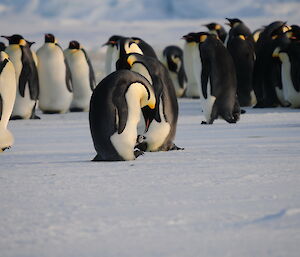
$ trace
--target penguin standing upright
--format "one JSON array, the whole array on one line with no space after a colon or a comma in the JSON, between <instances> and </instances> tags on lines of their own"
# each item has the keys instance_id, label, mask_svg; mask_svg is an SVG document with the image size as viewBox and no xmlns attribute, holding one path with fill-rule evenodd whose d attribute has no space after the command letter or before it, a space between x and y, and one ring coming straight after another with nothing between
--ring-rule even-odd
<instances>
[{"instance_id":1,"label":"penguin standing upright","mask_svg":"<svg viewBox=\"0 0 300 257\"><path fill-rule=\"evenodd\" d=\"M230 36L227 43L227 48L231 55L233 59L235 66L237 78L237 94L240 106L252 106L256 104L256 98L253 89L253 70L255 58L255 52L252 35L250 40L246 32L243 34L241 29L237 26L230 29Z\"/></svg>"},{"instance_id":2,"label":"penguin standing upright","mask_svg":"<svg viewBox=\"0 0 300 257\"><path fill-rule=\"evenodd\" d=\"M37 69L33 58L32 53L25 39L21 35L15 34L11 36L1 36L8 40L9 44L5 50L14 66L16 75L17 85L18 83L15 102L13 110L11 115L11 119L38 119L39 117L35 115L35 109L36 105L39 95L39 81Z\"/></svg>"},{"instance_id":3,"label":"penguin standing upright","mask_svg":"<svg viewBox=\"0 0 300 257\"><path fill-rule=\"evenodd\" d=\"M150 128L143 134L144 140L140 145L139 143L138 148L144 151L160 151L177 150L181 149L173 143L176 133L178 114L178 104L175 90L167 70L163 64L159 62L159 60L155 58L134 53L120 57L119 69L126 68L136 72L144 76L150 83L154 89L156 100L155 110L150 110L145 108L143 112L144 116L149 113L153 113L154 121L146 120L146 126Z\"/></svg>"},{"instance_id":4,"label":"penguin standing upright","mask_svg":"<svg viewBox=\"0 0 300 257\"><path fill-rule=\"evenodd\" d=\"M275 49L277 45L277 39L281 37L289 28L287 26L285 22L279 21L275 21L270 24L262 31L258 40L255 46L256 55L256 59L254 64L253 77L253 87L257 100L257 104L253 107L258 108L262 108L278 106L279 104L284 105L282 94L281 64L280 60L277 58L273 58L272 54Z\"/></svg>"},{"instance_id":5,"label":"penguin standing upright","mask_svg":"<svg viewBox=\"0 0 300 257\"><path fill-rule=\"evenodd\" d=\"M225 42L227 35L227 33L225 29L222 25L212 22L214 23L211 23L203 25L203 26L207 27L207 29L211 32L216 34L223 43Z\"/></svg>"},{"instance_id":6,"label":"penguin standing upright","mask_svg":"<svg viewBox=\"0 0 300 257\"><path fill-rule=\"evenodd\" d=\"M230 54L221 41L217 39L214 35L205 32L201 32L194 36L194 40L198 43L202 65L201 77L200 102L206 121L202 124L212 124L214 120L220 116L229 123L235 123L239 120L240 112L240 107L236 95L236 90L237 84L234 63Z\"/></svg>"},{"instance_id":7,"label":"penguin standing upright","mask_svg":"<svg viewBox=\"0 0 300 257\"><path fill-rule=\"evenodd\" d=\"M70 41L68 49L64 50L65 57L70 68L72 80L73 90L73 99L70 106L70 111L73 112L84 111L88 111L89 107L90 99L92 92L95 87L95 77L93 68L90 60L86 52L82 47L78 41Z\"/></svg>"},{"instance_id":8,"label":"penguin standing upright","mask_svg":"<svg viewBox=\"0 0 300 257\"><path fill-rule=\"evenodd\" d=\"M183 52L181 48L180 47L171 45L172 46L167 46L163 51L163 58L162 62L164 63L168 70L174 86L175 87L176 95L177 97L181 97L184 95L186 88L187 77L184 69Z\"/></svg>"},{"instance_id":9,"label":"penguin standing upright","mask_svg":"<svg viewBox=\"0 0 300 257\"><path fill-rule=\"evenodd\" d=\"M15 71L14 67L12 63L9 59L7 54L3 51L0 51L0 152L1 152L8 148L12 146L14 139L12 133L7 129L7 125L9 121L13 108L15 100L17 83L16 82Z\"/></svg>"},{"instance_id":10,"label":"penguin standing upright","mask_svg":"<svg viewBox=\"0 0 300 257\"><path fill-rule=\"evenodd\" d=\"M300 108L300 75L299 77L300 71L300 45L299 41L292 39L296 37L291 29L290 33L289 31L279 38L277 42L279 46L276 47L273 53L273 57L278 57L282 63L281 68L281 72L283 92L282 91L284 100L288 102L289 105L293 108Z\"/></svg>"},{"instance_id":11,"label":"penguin standing upright","mask_svg":"<svg viewBox=\"0 0 300 257\"><path fill-rule=\"evenodd\" d=\"M45 42L43 46L39 48L37 52L38 60L38 71L40 82L40 90L39 107L43 112L47 114L64 113L69 109L72 98L72 89L70 69L64 57L63 51L57 43L55 38L53 34L45 34Z\"/></svg>"},{"instance_id":12,"label":"penguin standing upright","mask_svg":"<svg viewBox=\"0 0 300 257\"><path fill-rule=\"evenodd\" d=\"M200 80L199 73L201 70L201 62L199 58L200 52L199 54L199 49L195 41L194 40L194 36L198 34L196 33L192 32L182 37L185 41L184 48L183 53L184 51L184 61L185 69L187 77L187 86L185 94L186 97L191 98L199 98L200 96L200 84L201 84Z\"/></svg>"},{"instance_id":13,"label":"penguin standing upright","mask_svg":"<svg viewBox=\"0 0 300 257\"><path fill-rule=\"evenodd\" d=\"M123 36L118 35L114 35L109 38L109 40L102 46L107 46L106 52L105 63L105 69L106 75L108 75L114 71L116 70L116 69L115 65L119 57L118 54L118 42Z\"/></svg>"},{"instance_id":14,"label":"penguin standing upright","mask_svg":"<svg viewBox=\"0 0 300 257\"><path fill-rule=\"evenodd\" d=\"M126 70L121 70L112 73L103 79L94 90L91 98L89 116L90 129L93 141L97 154L93 161L116 161L133 160L144 152L135 149L137 138L137 125L140 119L141 108L148 106L152 109L155 107L155 96L152 87L144 77L137 73Z\"/></svg>"}]
</instances>

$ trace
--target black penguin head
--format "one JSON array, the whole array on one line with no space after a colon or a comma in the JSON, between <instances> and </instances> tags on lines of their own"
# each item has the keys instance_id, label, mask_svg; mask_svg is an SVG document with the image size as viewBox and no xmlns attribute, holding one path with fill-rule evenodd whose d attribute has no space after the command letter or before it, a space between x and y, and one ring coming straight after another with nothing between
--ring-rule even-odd
<instances>
[{"instance_id":1,"label":"black penguin head","mask_svg":"<svg viewBox=\"0 0 300 257\"><path fill-rule=\"evenodd\" d=\"M274 40L278 38L279 37L280 37L287 32L291 30L291 27L286 24L286 23L285 21L282 25L272 31L271 36L272 40Z\"/></svg>"},{"instance_id":2,"label":"black penguin head","mask_svg":"<svg viewBox=\"0 0 300 257\"><path fill-rule=\"evenodd\" d=\"M26 42L29 48L34 44L35 44L35 42L31 42L27 40L26 41Z\"/></svg>"},{"instance_id":3,"label":"black penguin head","mask_svg":"<svg viewBox=\"0 0 300 257\"><path fill-rule=\"evenodd\" d=\"M192 32L188 34L183 36L182 39L184 39L187 43L198 42L199 42L198 38L199 40L198 35L199 33Z\"/></svg>"},{"instance_id":4,"label":"black penguin head","mask_svg":"<svg viewBox=\"0 0 300 257\"><path fill-rule=\"evenodd\" d=\"M104 46L108 45L113 46L117 45L119 40L124 37L119 35L118 35L115 35L111 36L107 42L102 45L103 46Z\"/></svg>"},{"instance_id":5,"label":"black penguin head","mask_svg":"<svg viewBox=\"0 0 300 257\"><path fill-rule=\"evenodd\" d=\"M290 30L286 32L288 37L293 41L300 41L300 27L297 25L291 25L291 29Z\"/></svg>"},{"instance_id":6,"label":"black penguin head","mask_svg":"<svg viewBox=\"0 0 300 257\"><path fill-rule=\"evenodd\" d=\"M24 46L27 44L23 37L24 36L22 36L18 34L15 34L11 36L0 36L6 38L9 42L10 45L15 44L21 45Z\"/></svg>"},{"instance_id":7,"label":"black penguin head","mask_svg":"<svg viewBox=\"0 0 300 257\"><path fill-rule=\"evenodd\" d=\"M68 48L71 49L78 49L78 51L81 47L79 42L74 40L72 41L70 41L69 46Z\"/></svg>"},{"instance_id":8,"label":"black penguin head","mask_svg":"<svg viewBox=\"0 0 300 257\"><path fill-rule=\"evenodd\" d=\"M291 40L288 35L290 33L288 32L281 35L274 40L275 47L272 54L272 57L279 57L279 54L282 52L286 52L291 42Z\"/></svg>"},{"instance_id":9,"label":"black penguin head","mask_svg":"<svg viewBox=\"0 0 300 257\"><path fill-rule=\"evenodd\" d=\"M226 21L227 19L229 23L225 23L225 24L230 26L232 28L237 26L242 23L243 23L240 19L234 18L230 19L232 18L226 18Z\"/></svg>"},{"instance_id":10,"label":"black penguin head","mask_svg":"<svg viewBox=\"0 0 300 257\"><path fill-rule=\"evenodd\" d=\"M45 43L57 43L54 35L50 33L46 34L45 35Z\"/></svg>"},{"instance_id":11,"label":"black penguin head","mask_svg":"<svg viewBox=\"0 0 300 257\"><path fill-rule=\"evenodd\" d=\"M0 51L5 51L6 45L2 42L0 42Z\"/></svg>"},{"instance_id":12,"label":"black penguin head","mask_svg":"<svg viewBox=\"0 0 300 257\"><path fill-rule=\"evenodd\" d=\"M215 23L210 23L208 24L202 25L208 28L208 30L214 30L218 31L223 27L219 24Z\"/></svg>"}]
</instances>

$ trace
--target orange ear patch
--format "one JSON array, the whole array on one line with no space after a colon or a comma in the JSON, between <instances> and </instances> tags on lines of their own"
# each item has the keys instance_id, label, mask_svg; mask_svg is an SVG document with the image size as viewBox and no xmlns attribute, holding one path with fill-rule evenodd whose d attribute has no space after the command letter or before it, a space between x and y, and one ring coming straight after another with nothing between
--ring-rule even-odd
<instances>
[{"instance_id":1,"label":"orange ear patch","mask_svg":"<svg viewBox=\"0 0 300 257\"><path fill-rule=\"evenodd\" d=\"M201 43L205 41L207 39L207 35L201 35L199 39L199 40Z\"/></svg>"}]
</instances>

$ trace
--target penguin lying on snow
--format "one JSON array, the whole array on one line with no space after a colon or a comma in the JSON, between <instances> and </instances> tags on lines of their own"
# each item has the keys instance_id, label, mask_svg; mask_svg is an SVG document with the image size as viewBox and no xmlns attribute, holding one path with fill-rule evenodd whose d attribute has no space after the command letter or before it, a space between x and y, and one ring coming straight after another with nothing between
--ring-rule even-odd
<instances>
[{"instance_id":1,"label":"penguin lying on snow","mask_svg":"<svg viewBox=\"0 0 300 257\"><path fill-rule=\"evenodd\" d=\"M17 89L15 102L11 117L11 119L39 119L39 117L35 115L36 104L39 96L39 81L37 69L36 65L33 58L32 53L25 39L21 35L15 34L11 36L1 36L9 40L9 46L6 47L5 51L8 55L15 68L16 78L18 84Z\"/></svg>"},{"instance_id":2,"label":"penguin lying on snow","mask_svg":"<svg viewBox=\"0 0 300 257\"><path fill-rule=\"evenodd\" d=\"M138 54L131 54L129 55L121 56L118 65L118 69L126 68L136 72L144 76L150 83L154 89L156 100L155 110L149 110L149 108L144 108L143 114L151 113L155 117L153 121L149 121L146 123L146 127L149 125L149 129L143 135L144 141L140 143L137 147L146 151L161 151L176 150L183 149L176 146L173 141L175 137L178 117L178 103L174 87L167 71L163 64L159 62L156 58L145 56ZM150 125L148 123L151 122Z\"/></svg>"},{"instance_id":3,"label":"penguin lying on snow","mask_svg":"<svg viewBox=\"0 0 300 257\"><path fill-rule=\"evenodd\" d=\"M180 47L171 45L172 46L167 46L163 51L163 58L162 62L164 63L168 70L174 86L175 88L176 96L181 97L185 94L187 78L185 73L183 57L183 52L181 48Z\"/></svg>"},{"instance_id":4,"label":"penguin lying on snow","mask_svg":"<svg viewBox=\"0 0 300 257\"><path fill-rule=\"evenodd\" d=\"M219 40L213 35L205 32L201 32L194 36L194 42L197 42L199 46L200 56L202 64L200 98L200 102L206 121L202 124L212 124L214 120L220 116L229 123L235 123L239 120L240 114L240 107L236 95L236 84L237 86L236 75L233 60L229 53L220 40Z\"/></svg>"},{"instance_id":5,"label":"penguin lying on snow","mask_svg":"<svg viewBox=\"0 0 300 257\"><path fill-rule=\"evenodd\" d=\"M72 100L72 91L71 76L70 69L65 59L62 48L58 45L56 40L53 34L45 34L45 42L43 46L39 48L37 52L38 60L38 73L40 81L40 90L39 107L43 112L47 114L64 113L69 110L70 104Z\"/></svg>"},{"instance_id":6,"label":"penguin lying on snow","mask_svg":"<svg viewBox=\"0 0 300 257\"><path fill-rule=\"evenodd\" d=\"M90 129L92 137L97 154L93 161L114 161L133 160L144 152L134 149L137 139L137 126L140 119L141 108L148 106L152 110L155 106L155 96L152 87L144 77L134 72L126 70L121 70L112 73L102 80L95 89L91 97L89 117ZM151 117L145 117L151 120Z\"/></svg>"},{"instance_id":7,"label":"penguin lying on snow","mask_svg":"<svg viewBox=\"0 0 300 257\"><path fill-rule=\"evenodd\" d=\"M7 130L7 125L11 115L13 108L15 100L16 94L16 85L15 70L12 62L8 59L8 55L4 51L0 51L0 152L1 152L8 148L12 146L14 140L13 136L9 130Z\"/></svg>"},{"instance_id":8,"label":"penguin lying on snow","mask_svg":"<svg viewBox=\"0 0 300 257\"><path fill-rule=\"evenodd\" d=\"M90 98L93 90L95 86L95 77L93 68L90 60L86 52L82 47L78 41L70 41L68 49L64 50L64 54L70 68L73 85L73 99L71 103L70 110L72 112L88 111L89 107Z\"/></svg>"}]
</instances>

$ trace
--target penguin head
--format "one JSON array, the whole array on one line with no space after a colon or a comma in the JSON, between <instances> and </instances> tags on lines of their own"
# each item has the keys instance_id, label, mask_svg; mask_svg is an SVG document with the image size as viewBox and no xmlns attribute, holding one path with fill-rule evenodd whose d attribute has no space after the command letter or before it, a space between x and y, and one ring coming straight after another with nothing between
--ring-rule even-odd
<instances>
[{"instance_id":1,"label":"penguin head","mask_svg":"<svg viewBox=\"0 0 300 257\"><path fill-rule=\"evenodd\" d=\"M25 46L27 45L26 40L23 38L24 37L18 34L15 34L11 36L0 36L5 38L9 41L9 45L16 44L21 46Z\"/></svg>"},{"instance_id":2,"label":"penguin head","mask_svg":"<svg viewBox=\"0 0 300 257\"><path fill-rule=\"evenodd\" d=\"M218 31L223 27L219 24L215 23L211 23L203 25L203 26L207 27L208 30L213 31Z\"/></svg>"},{"instance_id":3,"label":"penguin head","mask_svg":"<svg viewBox=\"0 0 300 257\"><path fill-rule=\"evenodd\" d=\"M81 46L79 42L74 40L72 41L70 41L68 49L69 48L70 49L74 49L78 50L81 49Z\"/></svg>"},{"instance_id":4,"label":"penguin head","mask_svg":"<svg viewBox=\"0 0 300 257\"><path fill-rule=\"evenodd\" d=\"M111 36L107 42L102 45L103 46L110 46L108 45L112 46L116 46L118 45L118 41L122 38L124 37L119 35L114 35L112 36Z\"/></svg>"},{"instance_id":5,"label":"penguin head","mask_svg":"<svg viewBox=\"0 0 300 257\"><path fill-rule=\"evenodd\" d=\"M291 30L291 27L286 24L286 23L285 21L282 25L272 31L271 35L271 39L274 40L280 37L287 32Z\"/></svg>"},{"instance_id":6,"label":"penguin head","mask_svg":"<svg viewBox=\"0 0 300 257\"><path fill-rule=\"evenodd\" d=\"M29 48L34 44L35 44L35 42L31 42L27 40L26 41L26 42Z\"/></svg>"},{"instance_id":7,"label":"penguin head","mask_svg":"<svg viewBox=\"0 0 300 257\"><path fill-rule=\"evenodd\" d=\"M224 24L231 26L229 27L233 28L237 26L242 23L243 23L240 19L234 18L230 19L232 18L226 18L227 21L228 19L228 23L226 23Z\"/></svg>"},{"instance_id":8,"label":"penguin head","mask_svg":"<svg viewBox=\"0 0 300 257\"><path fill-rule=\"evenodd\" d=\"M6 47L6 45L2 42L0 42L0 51L5 51Z\"/></svg>"},{"instance_id":9,"label":"penguin head","mask_svg":"<svg viewBox=\"0 0 300 257\"><path fill-rule=\"evenodd\" d=\"M198 42L198 34L200 33L192 32L191 33L187 33L189 34L183 36L182 39L183 39L188 43L193 43Z\"/></svg>"},{"instance_id":10,"label":"penguin head","mask_svg":"<svg viewBox=\"0 0 300 257\"><path fill-rule=\"evenodd\" d=\"M286 32L288 37L293 41L299 41L300 39L300 27L297 25L293 25L289 26L292 28L290 30Z\"/></svg>"},{"instance_id":11,"label":"penguin head","mask_svg":"<svg viewBox=\"0 0 300 257\"><path fill-rule=\"evenodd\" d=\"M201 44L205 42L207 38L213 36L215 37L216 36L206 32L201 32L199 33L198 33L197 37L198 37L197 39L199 44Z\"/></svg>"},{"instance_id":12,"label":"penguin head","mask_svg":"<svg viewBox=\"0 0 300 257\"><path fill-rule=\"evenodd\" d=\"M57 41L54 35L50 33L46 33L48 34L45 34L45 43L55 43L53 44L57 43Z\"/></svg>"}]
</instances>

